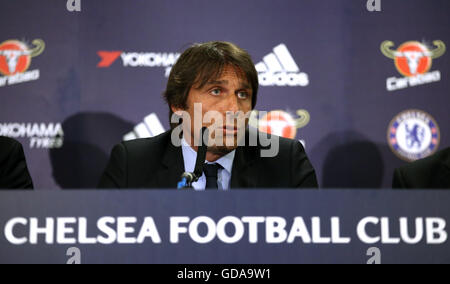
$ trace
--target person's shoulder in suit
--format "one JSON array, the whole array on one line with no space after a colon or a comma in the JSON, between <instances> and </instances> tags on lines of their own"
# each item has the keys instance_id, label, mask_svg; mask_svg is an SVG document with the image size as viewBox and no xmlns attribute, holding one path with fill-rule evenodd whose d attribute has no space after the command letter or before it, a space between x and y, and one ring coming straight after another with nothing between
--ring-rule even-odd
<instances>
[{"instance_id":1,"label":"person's shoulder in suit","mask_svg":"<svg viewBox=\"0 0 450 284\"><path fill-rule=\"evenodd\" d=\"M33 189L33 183L30 175L28 169L22 145L17 141L13 139L6 137L0 137L0 189Z\"/></svg>"},{"instance_id":2,"label":"person's shoulder in suit","mask_svg":"<svg viewBox=\"0 0 450 284\"><path fill-rule=\"evenodd\" d=\"M319 187L314 167L311 163L303 146L298 140L284 138L280 138L280 145L285 145L286 153L289 148L289 155L290 159L289 166L292 172L292 186L296 187L309 188L317 188Z\"/></svg>"},{"instance_id":3,"label":"person's shoulder in suit","mask_svg":"<svg viewBox=\"0 0 450 284\"><path fill-rule=\"evenodd\" d=\"M297 140L291 139L265 133L261 134L266 137L268 142L273 139L278 139L278 143L273 143L267 146L266 143L261 143L258 139L258 145L252 154L257 156L254 166L256 168L255 173L258 172L259 184L261 187L284 188L318 188L318 184L315 171L310 161L302 144ZM268 155L267 150L278 144L278 150L275 155Z\"/></svg>"},{"instance_id":4,"label":"person's shoulder in suit","mask_svg":"<svg viewBox=\"0 0 450 284\"><path fill-rule=\"evenodd\" d=\"M108 164L100 180L98 187L101 188L127 188L132 187L136 178L134 177L150 173L156 170L164 156L171 137L171 131L167 131L157 136L149 138L144 138L121 142L112 149Z\"/></svg>"},{"instance_id":5,"label":"person's shoulder in suit","mask_svg":"<svg viewBox=\"0 0 450 284\"><path fill-rule=\"evenodd\" d=\"M450 148L446 148L428 157L411 163L395 170L393 180L393 188L414 188L418 189L421 188L425 189L430 188L450 188Z\"/></svg>"}]
</instances>

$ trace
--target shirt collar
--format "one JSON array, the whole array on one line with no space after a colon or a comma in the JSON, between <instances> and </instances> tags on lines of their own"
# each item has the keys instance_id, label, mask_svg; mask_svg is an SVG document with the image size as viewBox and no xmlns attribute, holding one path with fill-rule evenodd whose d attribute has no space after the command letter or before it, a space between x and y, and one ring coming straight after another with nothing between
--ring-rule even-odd
<instances>
[{"instance_id":1,"label":"shirt collar","mask_svg":"<svg viewBox=\"0 0 450 284\"><path fill-rule=\"evenodd\" d=\"M197 156L197 152L191 147L183 137L181 141L182 150L183 154L185 169L185 171L189 172L193 172L195 168L195 164ZM221 165L230 175L231 173L234 159L236 150L234 150L229 153L223 156L214 162L210 162L206 160L205 159L205 163L217 163Z\"/></svg>"}]
</instances>

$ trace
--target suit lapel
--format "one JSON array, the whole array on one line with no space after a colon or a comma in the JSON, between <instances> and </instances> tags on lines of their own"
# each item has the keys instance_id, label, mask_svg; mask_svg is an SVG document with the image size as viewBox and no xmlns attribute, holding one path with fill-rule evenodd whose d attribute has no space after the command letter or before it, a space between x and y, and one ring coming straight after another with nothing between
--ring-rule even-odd
<instances>
[{"instance_id":1,"label":"suit lapel","mask_svg":"<svg viewBox=\"0 0 450 284\"><path fill-rule=\"evenodd\" d=\"M169 141L168 145L164 154L162 162L162 166L157 173L157 182L156 186L163 188L171 188L175 189L176 188L181 176L184 171L184 164L182 152L181 147L176 147Z\"/></svg>"},{"instance_id":2,"label":"suit lapel","mask_svg":"<svg viewBox=\"0 0 450 284\"><path fill-rule=\"evenodd\" d=\"M249 188L256 187L257 171L253 164L256 158L255 152L257 147L242 146L237 148L235 157L233 163L232 173L231 177L230 188Z\"/></svg>"}]
</instances>

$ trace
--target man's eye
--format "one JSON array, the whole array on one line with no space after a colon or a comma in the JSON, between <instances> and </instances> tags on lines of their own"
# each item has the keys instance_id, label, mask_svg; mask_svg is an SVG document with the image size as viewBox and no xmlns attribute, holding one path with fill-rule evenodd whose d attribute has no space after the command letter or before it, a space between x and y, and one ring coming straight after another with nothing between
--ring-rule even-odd
<instances>
[{"instance_id":1,"label":"man's eye","mask_svg":"<svg viewBox=\"0 0 450 284\"><path fill-rule=\"evenodd\" d=\"M247 92L238 92L238 98L243 99L247 99L249 96Z\"/></svg>"},{"instance_id":2,"label":"man's eye","mask_svg":"<svg viewBox=\"0 0 450 284\"><path fill-rule=\"evenodd\" d=\"M220 89L213 89L210 93L213 95L217 96L220 95L221 91Z\"/></svg>"}]
</instances>

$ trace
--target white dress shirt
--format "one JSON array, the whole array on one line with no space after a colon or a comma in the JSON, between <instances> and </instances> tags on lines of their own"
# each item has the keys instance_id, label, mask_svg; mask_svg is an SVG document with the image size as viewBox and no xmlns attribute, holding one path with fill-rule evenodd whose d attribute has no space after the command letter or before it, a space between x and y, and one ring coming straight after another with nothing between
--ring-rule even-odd
<instances>
[{"instance_id":1,"label":"white dress shirt","mask_svg":"<svg viewBox=\"0 0 450 284\"><path fill-rule=\"evenodd\" d=\"M235 149L233 151L213 162L209 162L205 159L205 163L211 163L209 164L217 163L221 165L224 169L219 169L218 174L218 190L228 190L230 187L231 173L234 159L235 155ZM194 172L197 155L197 152L188 144L184 138L182 138L181 144L184 163L184 167L186 172ZM193 188L196 190L205 190L206 184L206 178L204 172L197 182L192 183Z\"/></svg>"}]
</instances>

